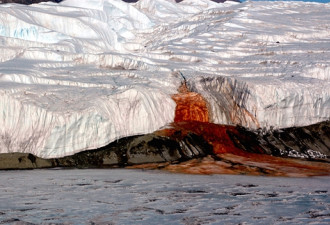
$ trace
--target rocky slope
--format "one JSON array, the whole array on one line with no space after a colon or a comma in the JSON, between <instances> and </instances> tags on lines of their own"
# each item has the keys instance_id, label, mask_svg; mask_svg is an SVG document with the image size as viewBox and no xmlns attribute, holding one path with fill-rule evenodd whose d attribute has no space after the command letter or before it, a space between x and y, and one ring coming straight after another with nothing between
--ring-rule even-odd
<instances>
[{"instance_id":1,"label":"rocky slope","mask_svg":"<svg viewBox=\"0 0 330 225\"><path fill-rule=\"evenodd\" d=\"M81 152L71 156L53 159L42 159L31 154L17 153L10 153L0 154L0 169L25 169L61 167L76 168L108 168L119 167L142 168L160 168L175 172L180 172L202 174L225 173L234 174L266 175L277 176L297 176L330 175L329 163L330 149L329 121L309 126L269 131L262 131L254 132L242 127L238 127L210 124L203 122L182 122L176 123L166 129L158 131L152 134L124 138L99 149Z\"/></svg>"}]
</instances>

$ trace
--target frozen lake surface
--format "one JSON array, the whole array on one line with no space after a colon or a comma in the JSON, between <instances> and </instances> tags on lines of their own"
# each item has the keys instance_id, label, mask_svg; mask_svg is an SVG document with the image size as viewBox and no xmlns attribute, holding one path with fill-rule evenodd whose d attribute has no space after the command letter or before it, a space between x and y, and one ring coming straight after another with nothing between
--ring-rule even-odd
<instances>
[{"instance_id":1,"label":"frozen lake surface","mask_svg":"<svg viewBox=\"0 0 330 225\"><path fill-rule=\"evenodd\" d=\"M57 169L47 170L13 171L0 171L0 224L330 224L330 181L329 177L292 178L219 175L196 175L172 174L159 171L151 171L120 169L69 170Z\"/></svg>"}]
</instances>

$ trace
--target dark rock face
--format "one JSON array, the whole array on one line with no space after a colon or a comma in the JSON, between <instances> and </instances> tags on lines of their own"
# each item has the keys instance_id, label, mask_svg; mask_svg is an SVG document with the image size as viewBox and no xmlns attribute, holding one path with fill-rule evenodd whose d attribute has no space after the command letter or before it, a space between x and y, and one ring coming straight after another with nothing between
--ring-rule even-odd
<instances>
[{"instance_id":1,"label":"dark rock face","mask_svg":"<svg viewBox=\"0 0 330 225\"><path fill-rule=\"evenodd\" d=\"M251 157L250 153L260 155L271 155L276 156L302 158L312 160L317 159L327 163L330 155L330 121L324 122L305 127L291 128L269 131L258 130L254 131L238 126L237 127L211 124L205 123L192 123L174 124L172 128L167 131L161 131L154 133L123 138L99 149L80 152L74 155L55 159L42 159L31 154L21 153L12 153L0 154L0 169L23 169L46 168L60 167L79 168L100 168L123 167L151 163L178 163L211 155L215 159L227 154L233 154L239 156L246 156ZM215 128L218 130L210 131L206 130Z\"/></svg>"},{"instance_id":2,"label":"dark rock face","mask_svg":"<svg viewBox=\"0 0 330 225\"><path fill-rule=\"evenodd\" d=\"M43 168L47 168L54 167L53 160L43 159L33 156L35 155L24 153L2 153L4 154L0 154L0 169L26 169Z\"/></svg>"},{"instance_id":3,"label":"dark rock face","mask_svg":"<svg viewBox=\"0 0 330 225\"><path fill-rule=\"evenodd\" d=\"M123 138L108 145L100 149L84 151L71 156L55 159L42 159L31 154L21 153L16 153L0 154L0 169L26 169L43 168L60 167L83 168L98 168L121 167L140 164L149 163L178 162L201 157L212 154L212 147L199 136L189 133L188 135L178 138L173 138L158 136L154 134L150 134Z\"/></svg>"},{"instance_id":4,"label":"dark rock face","mask_svg":"<svg viewBox=\"0 0 330 225\"><path fill-rule=\"evenodd\" d=\"M58 159L55 160L55 165L62 167L94 168L103 168L117 166L121 167L131 165L150 163L172 162L177 161L182 161L194 158L202 157L212 153L212 147L200 137L194 134L189 134L180 140L170 139L172 138L158 136L154 134L145 135L123 138L104 147L99 149L81 152L74 155Z\"/></svg>"},{"instance_id":5,"label":"dark rock face","mask_svg":"<svg viewBox=\"0 0 330 225\"><path fill-rule=\"evenodd\" d=\"M174 131L183 133L186 132L192 132L204 138L213 148L213 154L201 159L193 159L182 163L165 165L162 169L177 173L204 174L240 174L251 175L301 177L330 175L329 159L330 153L330 147L329 143L330 137L329 126L329 122L324 122L306 127L292 128L271 131L259 130L249 130L243 127L237 126L220 125L209 123L195 122L184 122L173 124L172 129L167 129L166 133L170 134ZM148 168L152 169L158 167L153 165L140 165L132 168Z\"/></svg>"},{"instance_id":6,"label":"dark rock face","mask_svg":"<svg viewBox=\"0 0 330 225\"><path fill-rule=\"evenodd\" d=\"M222 154L227 153L241 155L247 153L265 154L274 156L313 159L326 159L330 157L330 121L327 121L312 125L303 127L296 127L274 130L251 130L241 126L216 125L216 124L191 121L172 124L172 130L183 132L188 132L193 133L204 138L209 143L213 145L213 154Z\"/></svg>"},{"instance_id":7,"label":"dark rock face","mask_svg":"<svg viewBox=\"0 0 330 225\"><path fill-rule=\"evenodd\" d=\"M255 133L257 139L260 147L263 148L266 153L271 154L277 156L282 156L302 158L316 159L321 158L325 159L330 157L330 121L326 121L324 122L304 127L290 128L282 129L271 131L264 133L259 129L259 134Z\"/></svg>"}]
</instances>

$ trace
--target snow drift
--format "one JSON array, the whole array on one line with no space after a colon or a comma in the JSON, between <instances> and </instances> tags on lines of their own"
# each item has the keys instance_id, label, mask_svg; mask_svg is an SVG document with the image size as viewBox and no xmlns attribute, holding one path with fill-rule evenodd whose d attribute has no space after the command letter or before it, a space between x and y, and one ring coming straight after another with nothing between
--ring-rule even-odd
<instances>
[{"instance_id":1,"label":"snow drift","mask_svg":"<svg viewBox=\"0 0 330 225\"><path fill-rule=\"evenodd\" d=\"M0 152L24 152L47 158L65 156L84 150L103 146L119 138L152 132L173 121L176 104L172 98L183 81L182 73L190 90L200 93L208 103L210 123L237 124L251 128L300 126L328 120L330 116L330 13L330 4L294 2L255 2L218 4L207 0L186 0L181 2L154 0L142 0L132 5L119 0L102 0L84 1L68 0L57 4L52 2L28 5L4 4L0 6Z\"/></svg>"}]
</instances>

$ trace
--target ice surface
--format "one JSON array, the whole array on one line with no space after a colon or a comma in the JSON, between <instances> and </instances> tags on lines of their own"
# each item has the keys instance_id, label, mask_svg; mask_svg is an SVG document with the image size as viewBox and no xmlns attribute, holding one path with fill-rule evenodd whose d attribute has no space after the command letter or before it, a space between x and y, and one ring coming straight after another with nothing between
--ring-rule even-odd
<instances>
[{"instance_id":1,"label":"ice surface","mask_svg":"<svg viewBox=\"0 0 330 225\"><path fill-rule=\"evenodd\" d=\"M99 0L87 1L67 0L59 4L47 3L29 5L5 4L0 7L0 152L29 152L45 158L65 156L87 149L97 148L124 136L152 132L174 120L175 103L171 97L183 81L178 71L183 73L191 89L201 94L208 101L211 123L240 124L251 128L275 126L284 127L306 125L329 119L330 111L330 60L330 4L294 2L247 2L240 4L231 2L220 4L205 0L201 1L186 0L178 4L174 1L142 0L132 5L119 0Z\"/></svg>"},{"instance_id":2,"label":"ice surface","mask_svg":"<svg viewBox=\"0 0 330 225\"><path fill-rule=\"evenodd\" d=\"M22 171L0 171L0 224L135 224L272 224L276 225L289 224L330 224L330 199L329 194L330 188L329 177L299 178L274 178L246 176L215 175L209 176L174 174L168 174L157 171L144 171L116 169L112 170L44 170Z\"/></svg>"}]
</instances>

